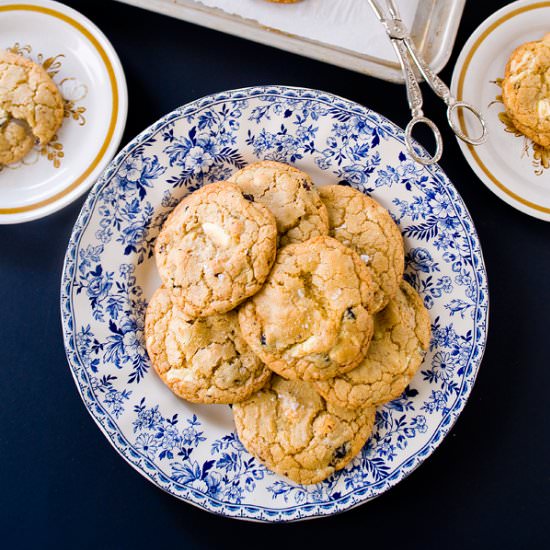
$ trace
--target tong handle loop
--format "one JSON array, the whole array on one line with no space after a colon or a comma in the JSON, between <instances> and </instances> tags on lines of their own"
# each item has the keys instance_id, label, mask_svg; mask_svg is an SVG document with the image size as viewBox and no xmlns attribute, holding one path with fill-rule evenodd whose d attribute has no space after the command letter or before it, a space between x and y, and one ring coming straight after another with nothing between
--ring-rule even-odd
<instances>
[{"instance_id":1,"label":"tong handle loop","mask_svg":"<svg viewBox=\"0 0 550 550\"><path fill-rule=\"evenodd\" d=\"M487 127L484 119L477 109L467 102L461 101L456 101L448 106L447 113L447 119L450 126L457 137L468 144L475 145L479 145L485 142L487 137ZM463 132L457 120L457 115L460 109L465 109L472 113L477 120L481 129L481 134L477 137L470 137L467 133Z\"/></svg>"},{"instance_id":2,"label":"tong handle loop","mask_svg":"<svg viewBox=\"0 0 550 550\"><path fill-rule=\"evenodd\" d=\"M447 119L451 128L457 137L463 141L472 145L480 145L486 141L487 133L487 129L485 121L480 112L472 105L466 102L457 100L452 94L449 89L445 84L431 69L418 54L414 45L410 40L406 40L406 47L421 74L431 88L447 104ZM477 120L481 131L478 137L471 137L460 128L456 115L463 109L468 110Z\"/></svg>"},{"instance_id":3,"label":"tong handle loop","mask_svg":"<svg viewBox=\"0 0 550 550\"><path fill-rule=\"evenodd\" d=\"M423 165L430 165L436 163L440 160L442 153L443 145L441 133L433 121L423 116L413 117L406 127L405 132L405 143L409 153L413 159ZM436 149L432 156L422 156L417 153L414 147L412 134L414 127L418 124L424 124L429 127L432 132L435 139Z\"/></svg>"}]
</instances>

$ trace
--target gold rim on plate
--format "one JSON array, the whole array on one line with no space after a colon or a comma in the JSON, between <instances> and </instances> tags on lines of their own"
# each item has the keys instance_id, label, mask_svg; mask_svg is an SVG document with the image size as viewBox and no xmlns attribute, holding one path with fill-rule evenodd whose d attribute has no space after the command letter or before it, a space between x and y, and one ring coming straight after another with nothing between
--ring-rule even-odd
<instances>
[{"instance_id":1,"label":"gold rim on plate","mask_svg":"<svg viewBox=\"0 0 550 550\"><path fill-rule=\"evenodd\" d=\"M517 9L503 16L489 26L477 39L467 54L460 73L457 90L457 97L461 102L463 99L463 90L465 77L471 61L475 53L487 37L502 24L517 15L534 9L545 8L550 8L550 1L542 1L526 6ZM544 213L550 213L550 208L542 206L527 200L512 191L496 178L482 161L479 156L474 146L467 144L468 149L479 167L492 182L501 190L515 200L528 207ZM459 123L462 131L466 131L464 115L461 109L458 114Z\"/></svg>"},{"instance_id":2,"label":"gold rim on plate","mask_svg":"<svg viewBox=\"0 0 550 550\"><path fill-rule=\"evenodd\" d=\"M111 117L106 137L98 153L84 172L62 191L46 199L32 204L19 207L7 208L0 208L0 215L6 215L17 214L36 210L55 202L62 198L75 189L88 177L97 166L104 155L113 136L118 116L119 100L118 86L112 64L104 49L94 35L80 23L69 16L54 9L27 4L9 4L4 6L0 6L0 12L15 11L32 11L42 13L59 19L70 25L86 37L95 48L103 61L107 70L112 90L112 110Z\"/></svg>"}]
</instances>

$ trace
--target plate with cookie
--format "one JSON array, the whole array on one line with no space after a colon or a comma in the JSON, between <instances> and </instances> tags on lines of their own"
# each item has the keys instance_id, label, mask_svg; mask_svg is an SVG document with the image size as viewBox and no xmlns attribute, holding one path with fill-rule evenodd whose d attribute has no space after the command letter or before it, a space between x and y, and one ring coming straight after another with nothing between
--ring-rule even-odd
<instances>
[{"instance_id":1,"label":"plate with cookie","mask_svg":"<svg viewBox=\"0 0 550 550\"><path fill-rule=\"evenodd\" d=\"M124 74L117 55L107 38L94 24L75 10L60 3L48 0L35 0L18 3L0 0L0 223L5 224L26 222L46 216L66 206L88 190L111 160L118 148L125 124L127 111L127 92Z\"/></svg>"},{"instance_id":2,"label":"plate with cookie","mask_svg":"<svg viewBox=\"0 0 550 550\"><path fill-rule=\"evenodd\" d=\"M421 166L407 154L403 131L378 113L332 94L301 88L266 86L228 91L202 98L173 111L139 135L119 153L89 194L75 227L66 254L61 287L62 324L69 366L85 406L118 453L152 483L180 499L214 513L252 521L285 522L335 514L371 500L398 483L430 455L453 426L470 393L485 349L488 314L488 290L482 253L472 220L456 189L437 165Z\"/></svg>"},{"instance_id":3,"label":"plate with cookie","mask_svg":"<svg viewBox=\"0 0 550 550\"><path fill-rule=\"evenodd\" d=\"M521 0L513 2L496 12L479 26L466 43L458 59L453 74L452 89L459 100L473 100L480 106L489 131L489 138L485 144L474 147L459 141L460 146L470 166L487 187L503 200L520 211L546 221L550 221L550 1ZM473 121L460 119L462 129L469 129Z\"/></svg>"}]
</instances>

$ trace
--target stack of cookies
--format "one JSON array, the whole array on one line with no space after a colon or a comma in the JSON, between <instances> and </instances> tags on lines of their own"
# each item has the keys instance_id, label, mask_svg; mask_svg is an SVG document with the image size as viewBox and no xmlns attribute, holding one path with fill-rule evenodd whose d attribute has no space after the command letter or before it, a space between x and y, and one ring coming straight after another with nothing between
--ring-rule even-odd
<instances>
[{"instance_id":1,"label":"stack of cookies","mask_svg":"<svg viewBox=\"0 0 550 550\"><path fill-rule=\"evenodd\" d=\"M175 394L194 403L231 403L238 434L244 446L270 469L302 484L317 483L343 467L360 451L372 432L376 407L399 396L421 364L429 343L431 322L419 296L403 279L404 255L402 236L386 209L371 198L347 186L333 185L316 188L308 174L285 164L265 160L245 167L225 182L211 184L184 198L165 222L155 245L156 261L163 284L149 303L146 321L147 350L156 371Z\"/></svg>"}]
</instances>

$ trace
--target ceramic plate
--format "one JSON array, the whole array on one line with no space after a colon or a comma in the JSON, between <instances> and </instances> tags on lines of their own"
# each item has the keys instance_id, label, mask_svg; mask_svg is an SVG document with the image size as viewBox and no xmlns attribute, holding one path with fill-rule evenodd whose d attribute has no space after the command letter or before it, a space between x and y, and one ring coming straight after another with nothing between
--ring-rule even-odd
<instances>
[{"instance_id":1,"label":"ceramic plate","mask_svg":"<svg viewBox=\"0 0 550 550\"><path fill-rule=\"evenodd\" d=\"M106 167L116 152L124 129L127 111L127 88L121 64L112 46L100 30L81 14L63 4L46 0L35 0L18 3L0 0L0 47L23 55L44 66L59 88L65 100L65 117L59 132L48 145L35 147L22 161L0 168L0 223L17 223L40 218L60 209L74 200L87 190Z\"/></svg>"},{"instance_id":2,"label":"ceramic plate","mask_svg":"<svg viewBox=\"0 0 550 550\"><path fill-rule=\"evenodd\" d=\"M116 157L89 195L75 226L66 255L61 291L61 306L65 344L70 367L85 405L109 441L128 462L153 483L178 498L226 516L263 521L289 521L336 513L370 500L395 485L430 455L453 425L472 388L485 346L488 305L486 274L477 235L469 213L452 184L437 166L425 167L414 163L405 151L403 131L383 117L363 107L333 95L312 90L280 87L259 87L226 92L200 99L172 112L138 136ZM300 486L268 471L245 451L235 434L229 406L197 406L176 398L152 370L145 350L143 328L147 301L159 284L151 248L164 218L183 196L207 183L227 178L235 170L256 159L273 159L291 163L308 172L319 185L338 182L372 195L391 211L405 238L407 254L406 279L419 290L432 319L433 337L430 351L420 371L401 397L377 411L375 432L361 453L347 468L318 485Z\"/></svg>"},{"instance_id":3,"label":"ceramic plate","mask_svg":"<svg viewBox=\"0 0 550 550\"><path fill-rule=\"evenodd\" d=\"M517 132L506 115L501 98L500 79L504 78L504 70L509 57L515 48L528 41L539 40L550 31L550 1L528 1L522 0L508 5L495 13L479 26L466 43L459 57L453 74L452 91L459 99L471 102L480 108L488 125L489 139L484 145L474 147L459 141L460 146L467 160L480 179L498 196L516 209L543 220L550 221L550 149L543 148ZM463 118L460 122L463 128L470 125Z\"/></svg>"}]
</instances>

